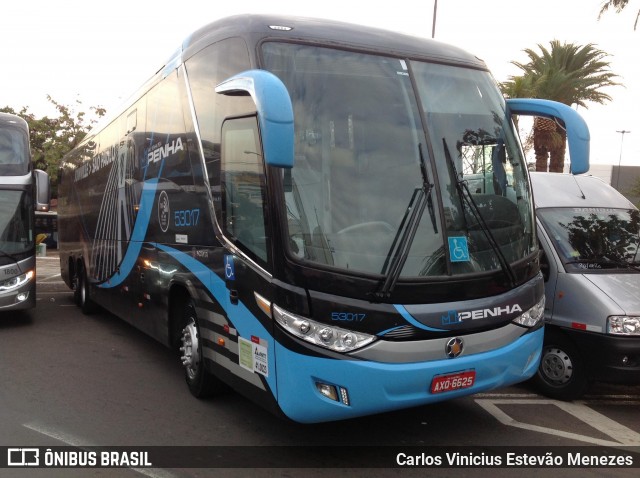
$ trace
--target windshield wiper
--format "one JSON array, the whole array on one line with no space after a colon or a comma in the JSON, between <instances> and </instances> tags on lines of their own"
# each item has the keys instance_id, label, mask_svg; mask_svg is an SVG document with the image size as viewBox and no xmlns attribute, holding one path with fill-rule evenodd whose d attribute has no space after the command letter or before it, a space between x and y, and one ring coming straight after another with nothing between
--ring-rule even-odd
<instances>
[{"instance_id":1,"label":"windshield wiper","mask_svg":"<svg viewBox=\"0 0 640 478\"><path fill-rule=\"evenodd\" d=\"M0 256L9 258L10 259L17 264L18 264L18 259L14 255L1 250L0 251Z\"/></svg>"},{"instance_id":2,"label":"windshield wiper","mask_svg":"<svg viewBox=\"0 0 640 478\"><path fill-rule=\"evenodd\" d=\"M578 266L579 269L583 269L591 271L606 270L611 268L632 270L636 271L640 271L640 267L635 263L631 263L619 260L614 260L604 257L601 259L579 259L564 261L564 265L573 265Z\"/></svg>"},{"instance_id":3,"label":"windshield wiper","mask_svg":"<svg viewBox=\"0 0 640 478\"><path fill-rule=\"evenodd\" d=\"M428 175L424 156L422 147L422 143L418 143L418 147L420 158L420 165L423 182L423 189L427 189L426 193L427 199L427 206L429 210L430 215L435 235L438 233L435 211L433 202L432 197L430 193L434 185L428 180Z\"/></svg>"},{"instance_id":4,"label":"windshield wiper","mask_svg":"<svg viewBox=\"0 0 640 478\"><path fill-rule=\"evenodd\" d=\"M437 234L435 213L431 193L434 186L429 180L421 145L419 142L418 147L420 158L420 169L423 182L422 186L415 189L411 198L392 244L383 268L383 274L386 270L386 278L380 289L373 294L378 298L382 299L390 297L408 257L410 250L419 226L426 206L428 205L434 229Z\"/></svg>"},{"instance_id":5,"label":"windshield wiper","mask_svg":"<svg viewBox=\"0 0 640 478\"><path fill-rule=\"evenodd\" d=\"M618 258L611 258L607 256L603 255L602 258L604 260L596 261L601 264L606 265L613 265L619 268L629 269L631 270L640 271L640 267L632 262L628 262Z\"/></svg>"},{"instance_id":6,"label":"windshield wiper","mask_svg":"<svg viewBox=\"0 0 640 478\"><path fill-rule=\"evenodd\" d=\"M461 198L466 204L483 232L489 244L494 251L497 257L501 267L511 286L514 288L517 282L515 274L511 266L504 255L492 232L486 223L477 204L468 188L467 182L459 175L447 143L446 138L443 138L443 143L445 156L453 171L457 189Z\"/></svg>"}]
</instances>

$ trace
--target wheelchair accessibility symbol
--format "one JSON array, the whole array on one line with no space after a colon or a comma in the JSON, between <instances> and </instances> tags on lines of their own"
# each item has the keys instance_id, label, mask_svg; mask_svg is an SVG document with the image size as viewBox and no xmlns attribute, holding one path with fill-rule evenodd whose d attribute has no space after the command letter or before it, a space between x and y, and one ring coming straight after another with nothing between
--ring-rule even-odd
<instances>
[{"instance_id":1,"label":"wheelchair accessibility symbol","mask_svg":"<svg viewBox=\"0 0 640 478\"><path fill-rule=\"evenodd\" d=\"M235 269L233 255L225 255L224 258L224 264L225 276L226 280L235 280Z\"/></svg>"},{"instance_id":2,"label":"wheelchair accessibility symbol","mask_svg":"<svg viewBox=\"0 0 640 478\"><path fill-rule=\"evenodd\" d=\"M450 257L451 262L466 262L470 260L467 238L462 236L457 237L449 237L448 240L449 247Z\"/></svg>"}]
</instances>

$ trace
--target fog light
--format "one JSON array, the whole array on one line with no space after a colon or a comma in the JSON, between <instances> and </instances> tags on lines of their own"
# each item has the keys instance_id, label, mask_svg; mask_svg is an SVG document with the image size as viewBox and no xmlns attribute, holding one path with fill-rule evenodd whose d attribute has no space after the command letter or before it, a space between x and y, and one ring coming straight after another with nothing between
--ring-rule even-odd
<instances>
[{"instance_id":1,"label":"fog light","mask_svg":"<svg viewBox=\"0 0 640 478\"><path fill-rule=\"evenodd\" d=\"M27 292L22 292L18 294L17 293L16 299L18 302L22 302L28 299L29 295L29 294L28 290Z\"/></svg>"},{"instance_id":2,"label":"fog light","mask_svg":"<svg viewBox=\"0 0 640 478\"><path fill-rule=\"evenodd\" d=\"M628 356L624 356L622 359L622 364L625 366L629 364L629 360L630 361Z\"/></svg>"},{"instance_id":3,"label":"fog light","mask_svg":"<svg viewBox=\"0 0 640 478\"><path fill-rule=\"evenodd\" d=\"M335 386L318 382L316 382L316 386L319 392L324 396L330 399L335 401L339 401L338 396L337 390Z\"/></svg>"}]
</instances>

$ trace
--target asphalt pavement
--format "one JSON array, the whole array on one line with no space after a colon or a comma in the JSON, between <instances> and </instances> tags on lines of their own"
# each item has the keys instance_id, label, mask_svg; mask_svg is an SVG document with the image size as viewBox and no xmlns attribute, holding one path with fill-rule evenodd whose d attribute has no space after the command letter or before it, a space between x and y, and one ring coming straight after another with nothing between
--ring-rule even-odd
<instances>
[{"instance_id":1,"label":"asphalt pavement","mask_svg":"<svg viewBox=\"0 0 640 478\"><path fill-rule=\"evenodd\" d=\"M59 254L58 249L47 249L45 256L38 256L36 259L37 288L38 292L70 291L64 282L61 277Z\"/></svg>"}]
</instances>

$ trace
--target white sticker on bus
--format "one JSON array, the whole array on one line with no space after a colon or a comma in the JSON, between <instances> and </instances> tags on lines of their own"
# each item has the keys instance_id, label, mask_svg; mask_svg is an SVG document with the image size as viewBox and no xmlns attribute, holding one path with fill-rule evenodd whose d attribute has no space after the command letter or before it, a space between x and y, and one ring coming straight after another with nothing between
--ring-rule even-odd
<instances>
[{"instance_id":1,"label":"white sticker on bus","mask_svg":"<svg viewBox=\"0 0 640 478\"><path fill-rule=\"evenodd\" d=\"M239 362L241 367L245 369L262 375L268 377L269 373L268 366L268 351L267 347L261 344L240 337L238 338L239 350Z\"/></svg>"}]
</instances>

